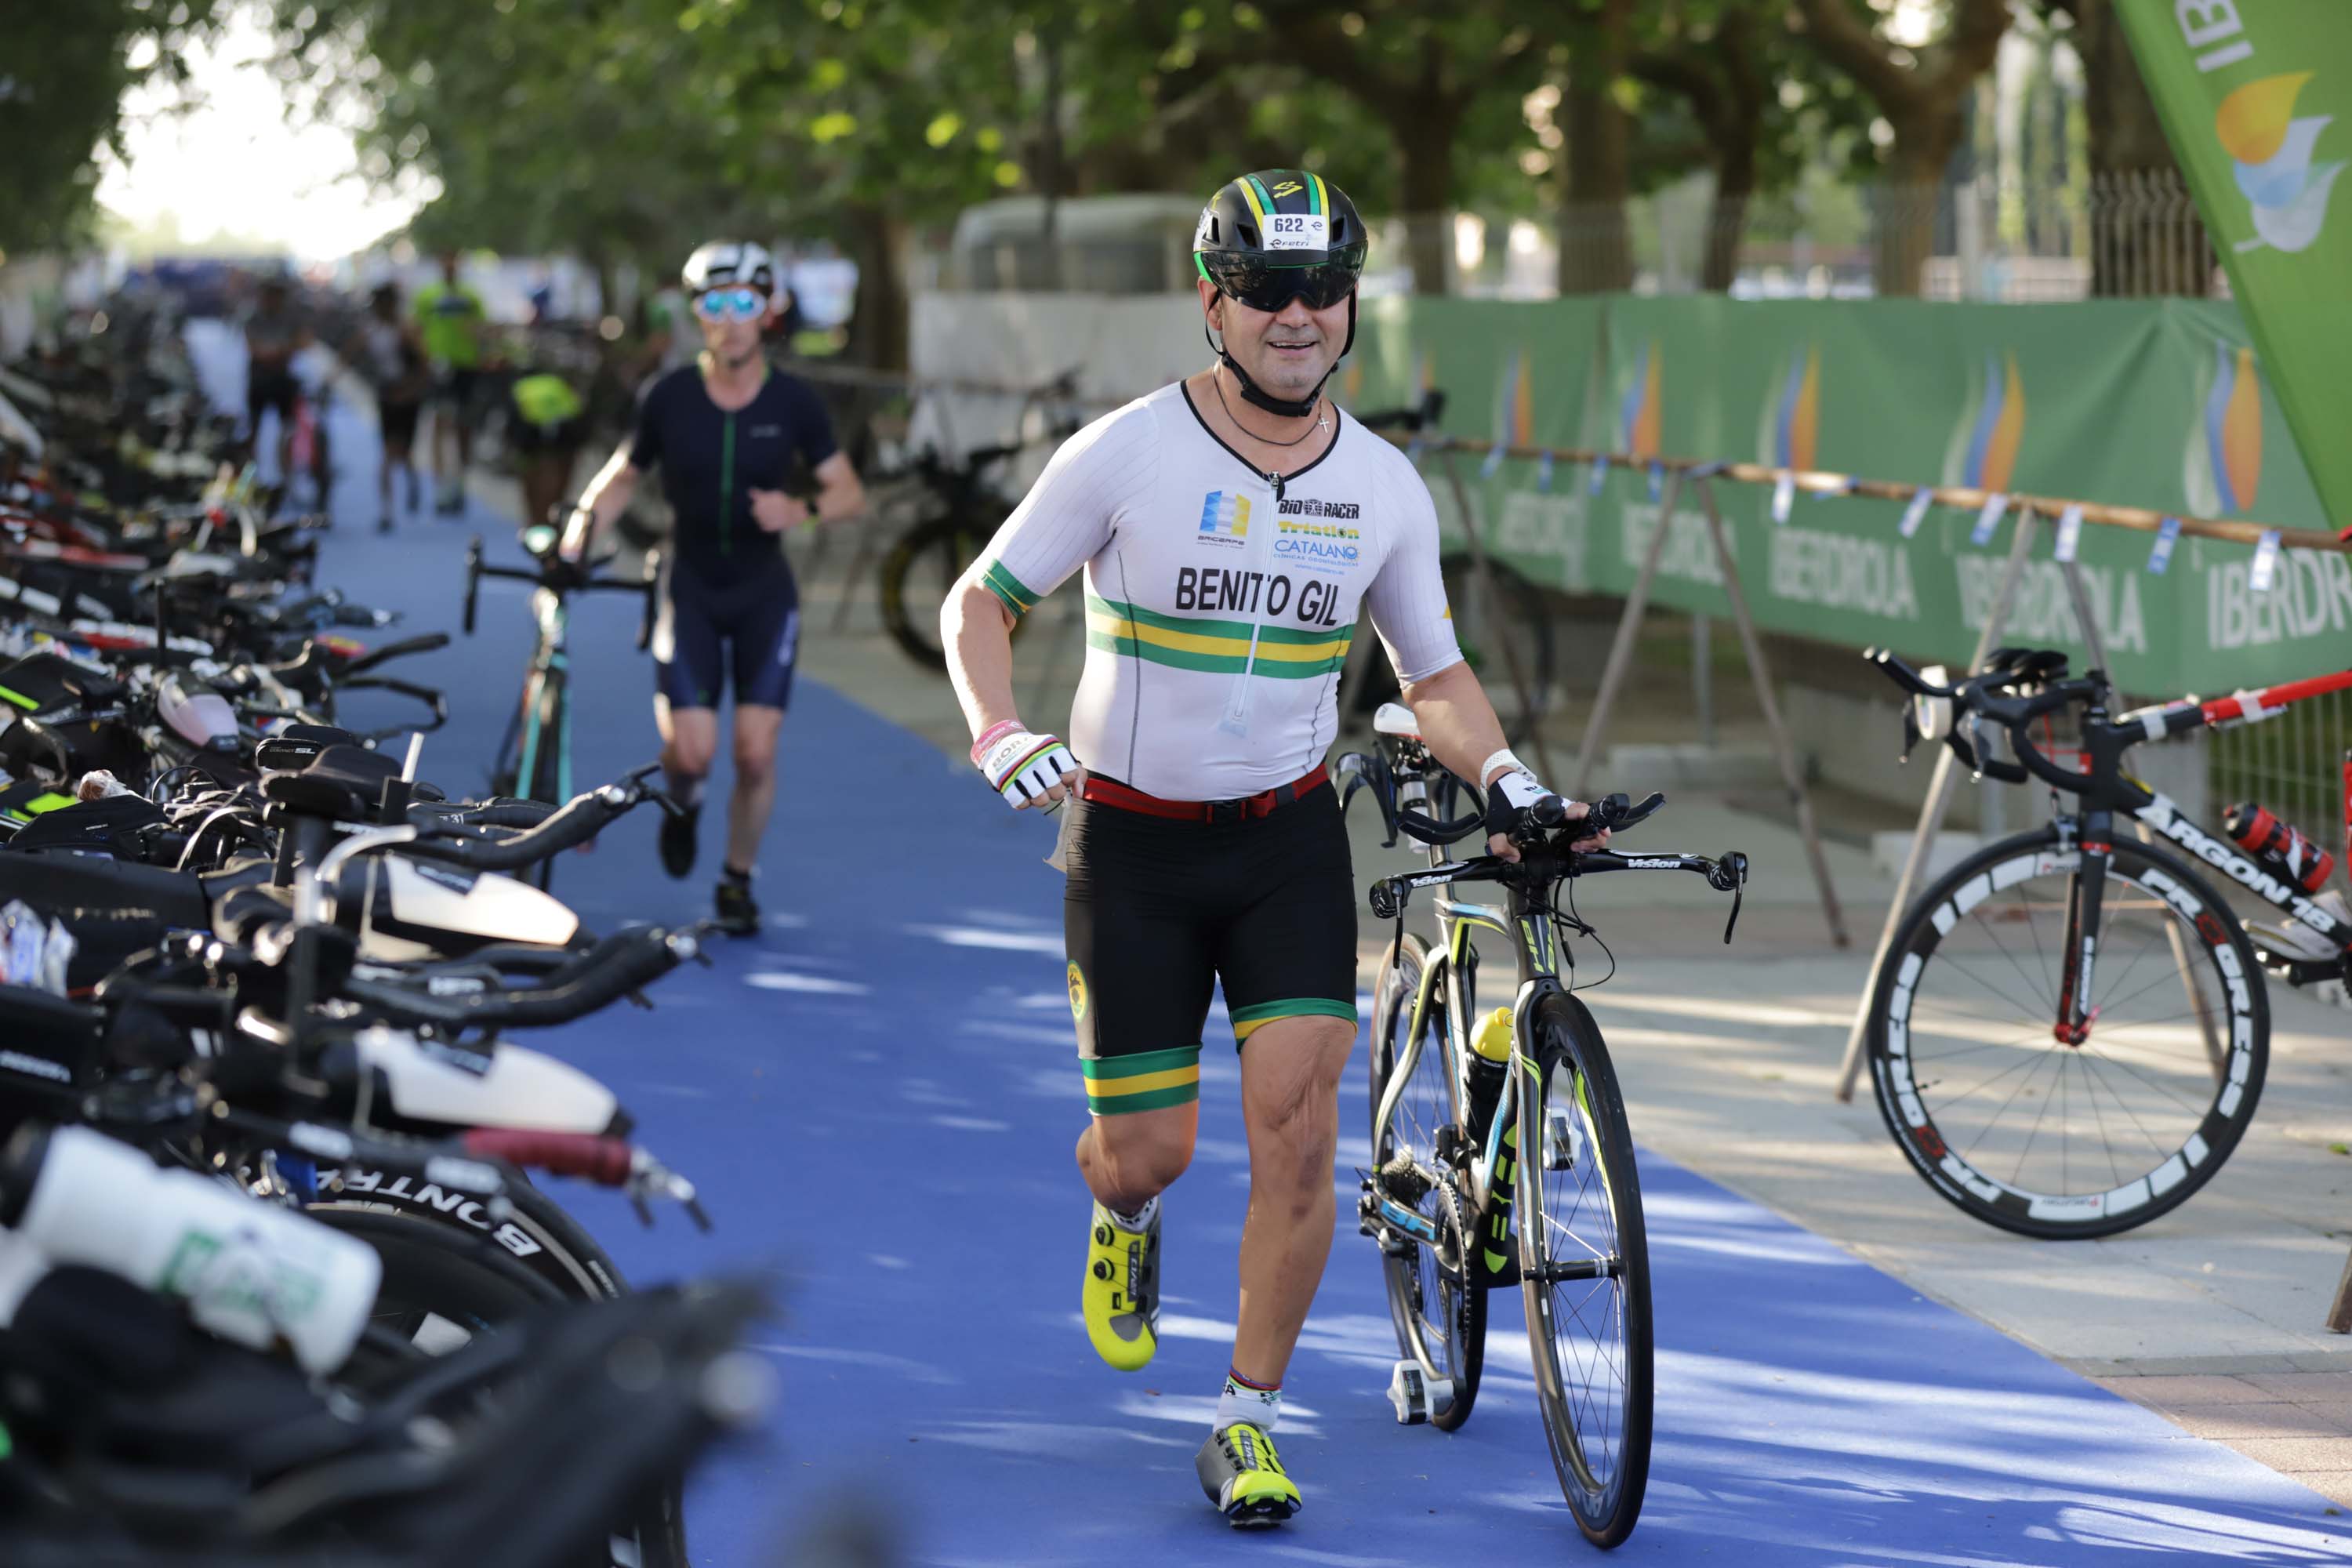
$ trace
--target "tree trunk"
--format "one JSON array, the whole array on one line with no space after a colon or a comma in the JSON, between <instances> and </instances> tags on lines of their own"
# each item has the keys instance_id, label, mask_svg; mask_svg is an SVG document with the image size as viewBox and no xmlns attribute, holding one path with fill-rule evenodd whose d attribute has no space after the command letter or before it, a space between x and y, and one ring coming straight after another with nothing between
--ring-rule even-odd
<instances>
[{"instance_id":1,"label":"tree trunk","mask_svg":"<svg viewBox=\"0 0 2352 1568\"><path fill-rule=\"evenodd\" d=\"M1563 294L1622 291L1632 288L1633 271L1624 209L1630 188L1630 131L1627 117L1613 95L1614 83L1625 73L1631 0L1602 0L1601 12L1573 56L1565 97L1568 176L1560 225L1559 288Z\"/></svg>"},{"instance_id":2,"label":"tree trunk","mask_svg":"<svg viewBox=\"0 0 2352 1568\"><path fill-rule=\"evenodd\" d=\"M1407 261L1412 271L1414 291L1426 296L1450 293L1451 224L1454 201L1453 153L1459 119L1459 107L1443 100L1424 99L1403 113L1392 126L1401 160L1401 193L1406 233Z\"/></svg>"},{"instance_id":3,"label":"tree trunk","mask_svg":"<svg viewBox=\"0 0 2352 1568\"><path fill-rule=\"evenodd\" d=\"M2162 294L2206 295L2215 263L2203 222L2188 190L2128 44L2113 0L2069 0L2075 20L2074 41L2084 72L2088 163L2091 178L2089 208L2093 295L2104 297Z\"/></svg>"},{"instance_id":4,"label":"tree trunk","mask_svg":"<svg viewBox=\"0 0 2352 1568\"><path fill-rule=\"evenodd\" d=\"M1742 137L1718 149L1716 172L1717 183L1711 204L1701 287L1710 292L1728 292L1737 278L1744 237L1745 222L1757 181L1753 137Z\"/></svg>"},{"instance_id":5,"label":"tree trunk","mask_svg":"<svg viewBox=\"0 0 2352 1568\"><path fill-rule=\"evenodd\" d=\"M849 358L869 369L902 372L909 367L910 305L908 269L910 233L904 220L881 208L857 203L850 210L858 274L848 344Z\"/></svg>"}]
</instances>

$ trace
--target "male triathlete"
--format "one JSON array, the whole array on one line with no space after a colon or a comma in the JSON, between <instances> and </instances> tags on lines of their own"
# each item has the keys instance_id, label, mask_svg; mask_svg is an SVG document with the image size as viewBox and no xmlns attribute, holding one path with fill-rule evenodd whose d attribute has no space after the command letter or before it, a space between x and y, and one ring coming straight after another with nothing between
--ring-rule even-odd
<instances>
[{"instance_id":1,"label":"male triathlete","mask_svg":"<svg viewBox=\"0 0 2352 1568\"><path fill-rule=\"evenodd\" d=\"M1065 831L1067 982L1092 1121L1076 1145L1079 1170L1093 1195L1083 1315L1094 1348L1116 1368L1139 1370L1156 1352L1160 1195L1188 1166L1197 1130L1198 1058L1213 982L1222 984L1237 1045L1252 1172L1233 1362L1195 1469L1211 1501L1236 1525L1278 1523L1300 1505L1272 1442L1284 1376L1331 1246L1338 1083L1357 1032L1355 903L1347 836L1322 761L1336 734L1336 689L1348 647L1369 611L1431 749L1454 773L1486 784L1493 852L1517 858L1506 836L1546 792L1509 752L1487 699L1457 647L1444 592L1434 507L1410 461L1319 395L1352 336L1366 236L1351 202L1312 173L1272 170L1227 184L1203 210L1194 241L1200 303L1217 358L1213 367L1100 418L1066 442L947 603L941 628L979 767L1016 809L1073 800ZM1083 565L1088 637L1068 743L1026 729L1014 712L1009 630L1020 616Z\"/></svg>"},{"instance_id":2,"label":"male triathlete","mask_svg":"<svg viewBox=\"0 0 2352 1568\"><path fill-rule=\"evenodd\" d=\"M737 706L733 737L735 780L717 909L725 929L746 935L759 927L751 883L773 798L775 747L791 686L799 621L796 587L781 544L783 531L807 520L810 509L784 489L803 464L817 486L815 516L830 522L863 510L864 491L813 388L768 366L761 347L762 321L773 308L776 268L763 247L717 241L696 249L684 267L683 285L706 344L698 362L659 378L641 403L637 428L586 488L564 546L576 560L628 504L642 472L658 463L675 522L654 647L657 664L656 710L671 789L687 812L665 816L659 844L665 869L680 879L692 871L702 784L717 748L717 703L730 677Z\"/></svg>"},{"instance_id":3,"label":"male triathlete","mask_svg":"<svg viewBox=\"0 0 2352 1568\"><path fill-rule=\"evenodd\" d=\"M434 430L431 454L436 478L436 512L452 515L464 510L464 480L470 458L485 318L482 297L459 279L459 255L452 250L440 256L441 279L418 289L412 306L434 378Z\"/></svg>"},{"instance_id":4,"label":"male triathlete","mask_svg":"<svg viewBox=\"0 0 2352 1568\"><path fill-rule=\"evenodd\" d=\"M247 405L248 445L257 455L263 413L274 409L278 416L277 468L279 483L290 489L296 402L300 390L293 367L294 358L312 342L311 331L293 300L289 279L281 273L268 273L258 280L256 300L244 315L242 328L248 356Z\"/></svg>"}]
</instances>

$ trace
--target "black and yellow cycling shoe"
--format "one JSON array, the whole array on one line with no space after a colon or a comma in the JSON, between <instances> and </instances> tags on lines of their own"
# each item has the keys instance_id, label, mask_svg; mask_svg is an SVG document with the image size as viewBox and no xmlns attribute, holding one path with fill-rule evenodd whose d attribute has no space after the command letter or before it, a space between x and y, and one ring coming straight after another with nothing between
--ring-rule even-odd
<instances>
[{"instance_id":1,"label":"black and yellow cycling shoe","mask_svg":"<svg viewBox=\"0 0 2352 1568\"><path fill-rule=\"evenodd\" d=\"M1208 1499L1235 1528L1261 1528L1279 1524L1297 1513L1303 1504L1299 1491L1284 1468L1270 1436L1253 1423L1238 1422L1213 1434L1196 1456L1196 1472Z\"/></svg>"},{"instance_id":2,"label":"black and yellow cycling shoe","mask_svg":"<svg viewBox=\"0 0 2352 1568\"><path fill-rule=\"evenodd\" d=\"M1091 1343L1105 1362L1118 1370L1134 1372L1147 1365L1155 1355L1159 1295L1160 1214L1156 1206L1143 1230L1127 1230L1099 1200L1093 1205L1088 1258L1083 1289L1083 1317Z\"/></svg>"}]
</instances>

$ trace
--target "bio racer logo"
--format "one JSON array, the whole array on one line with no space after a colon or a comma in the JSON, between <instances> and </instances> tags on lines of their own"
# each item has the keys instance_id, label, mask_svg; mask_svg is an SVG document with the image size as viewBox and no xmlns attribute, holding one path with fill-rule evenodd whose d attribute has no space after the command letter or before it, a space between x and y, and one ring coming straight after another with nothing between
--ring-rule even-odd
<instances>
[{"instance_id":1,"label":"bio racer logo","mask_svg":"<svg viewBox=\"0 0 2352 1568\"><path fill-rule=\"evenodd\" d=\"M2256 237L2240 241L2235 248L2242 252L2267 247L2287 253L2300 252L2316 241L2325 224L2333 186L2347 163L2315 163L2315 145L2333 116L2294 117L2294 107L2313 72L2294 72L2259 79L2236 89L2220 104L2215 119L2215 136L2233 161L2235 184L2249 201Z\"/></svg>"}]
</instances>

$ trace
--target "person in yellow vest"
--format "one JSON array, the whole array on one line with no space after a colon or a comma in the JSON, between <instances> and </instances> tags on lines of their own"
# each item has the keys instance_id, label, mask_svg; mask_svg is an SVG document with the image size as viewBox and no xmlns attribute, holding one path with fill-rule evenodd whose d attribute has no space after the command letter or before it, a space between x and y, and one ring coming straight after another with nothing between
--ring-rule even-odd
<instances>
[{"instance_id":1,"label":"person in yellow vest","mask_svg":"<svg viewBox=\"0 0 2352 1568\"><path fill-rule=\"evenodd\" d=\"M585 404L570 379L556 371L545 355L533 353L534 334L548 331L549 294L544 286L531 294L532 319L521 338L522 359L509 387L509 444L514 453L523 499L522 526L561 521L551 515L570 493L572 472L586 434Z\"/></svg>"},{"instance_id":2,"label":"person in yellow vest","mask_svg":"<svg viewBox=\"0 0 2352 1568\"><path fill-rule=\"evenodd\" d=\"M480 294L458 279L459 255L452 250L440 255L441 279L418 289L412 307L433 376L434 434L431 453L436 479L436 512L454 515L464 510L464 477L472 451L472 421L478 412L475 401L482 361L485 310Z\"/></svg>"}]
</instances>

